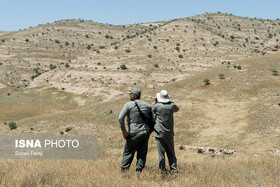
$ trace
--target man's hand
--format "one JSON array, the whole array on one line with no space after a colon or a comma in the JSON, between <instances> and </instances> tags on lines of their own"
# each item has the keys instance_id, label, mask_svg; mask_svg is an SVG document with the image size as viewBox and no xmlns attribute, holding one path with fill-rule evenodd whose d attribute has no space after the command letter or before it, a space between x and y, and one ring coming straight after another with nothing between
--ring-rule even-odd
<instances>
[{"instance_id":1,"label":"man's hand","mask_svg":"<svg viewBox=\"0 0 280 187\"><path fill-rule=\"evenodd\" d=\"M154 100L155 103L157 103L157 97L155 97Z\"/></svg>"},{"instance_id":2,"label":"man's hand","mask_svg":"<svg viewBox=\"0 0 280 187\"><path fill-rule=\"evenodd\" d=\"M126 131L121 132L123 133L123 138L126 139L127 139L127 138L129 135L130 134Z\"/></svg>"}]
</instances>

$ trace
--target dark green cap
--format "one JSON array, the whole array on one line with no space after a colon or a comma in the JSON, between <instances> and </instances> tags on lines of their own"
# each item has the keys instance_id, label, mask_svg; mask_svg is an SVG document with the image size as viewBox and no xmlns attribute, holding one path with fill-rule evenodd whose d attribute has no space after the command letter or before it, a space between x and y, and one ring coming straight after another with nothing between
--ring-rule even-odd
<instances>
[{"instance_id":1,"label":"dark green cap","mask_svg":"<svg viewBox=\"0 0 280 187\"><path fill-rule=\"evenodd\" d=\"M128 94L132 94L132 93L138 96L141 96L141 90L137 88L133 88L132 90L127 92Z\"/></svg>"}]
</instances>

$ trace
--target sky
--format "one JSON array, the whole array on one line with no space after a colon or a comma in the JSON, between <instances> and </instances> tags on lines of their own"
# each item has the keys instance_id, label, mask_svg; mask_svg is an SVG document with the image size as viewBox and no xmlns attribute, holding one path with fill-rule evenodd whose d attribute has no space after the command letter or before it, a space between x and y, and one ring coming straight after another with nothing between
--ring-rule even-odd
<instances>
[{"instance_id":1,"label":"sky","mask_svg":"<svg viewBox=\"0 0 280 187\"><path fill-rule=\"evenodd\" d=\"M107 23L117 25L119 25L152 22L193 16L206 13L206 12L211 13L219 11L223 13L231 13L238 16L267 19L275 19L280 18L280 0L0 0L0 31L16 31L18 30L36 26L64 19L81 19L90 20L101 23Z\"/></svg>"}]
</instances>

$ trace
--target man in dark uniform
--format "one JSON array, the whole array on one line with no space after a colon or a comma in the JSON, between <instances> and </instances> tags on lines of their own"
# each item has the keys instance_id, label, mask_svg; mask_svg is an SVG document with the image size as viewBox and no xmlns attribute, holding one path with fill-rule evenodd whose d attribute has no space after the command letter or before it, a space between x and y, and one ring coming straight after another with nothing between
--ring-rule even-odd
<instances>
[{"instance_id":1,"label":"man in dark uniform","mask_svg":"<svg viewBox=\"0 0 280 187\"><path fill-rule=\"evenodd\" d=\"M152 107L153 113L156 121L155 128L156 134L155 132L156 143L158 151L159 157L159 168L164 172L166 171L165 162L165 152L167 155L168 159L170 168L172 172L177 172L177 160L175 155L174 144L174 124L173 113L178 111L179 107L173 102L171 100L170 96L166 90L162 90L159 94L158 92Z\"/></svg>"},{"instance_id":2,"label":"man in dark uniform","mask_svg":"<svg viewBox=\"0 0 280 187\"><path fill-rule=\"evenodd\" d=\"M121 171L125 171L128 170L133 160L135 152L137 152L136 173L140 174L145 166L147 152L148 150L148 142L150 134L148 125L144 122L139 112L135 102L137 102L142 112L145 116L152 112L151 107L149 104L141 100L140 101L141 92L137 87L128 92L130 97L130 101L125 104L120 113L118 118L123 135L123 136L126 141L124 148L123 157L121 163ZM124 118L127 117L128 132L125 127L125 123Z\"/></svg>"}]
</instances>

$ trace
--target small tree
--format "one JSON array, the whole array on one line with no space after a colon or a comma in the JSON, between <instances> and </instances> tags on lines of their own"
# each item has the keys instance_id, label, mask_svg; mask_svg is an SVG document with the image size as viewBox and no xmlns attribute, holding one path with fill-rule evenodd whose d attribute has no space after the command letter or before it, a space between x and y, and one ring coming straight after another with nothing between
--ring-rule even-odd
<instances>
[{"instance_id":1,"label":"small tree","mask_svg":"<svg viewBox=\"0 0 280 187\"><path fill-rule=\"evenodd\" d=\"M147 55L148 58L152 58L152 55L150 54Z\"/></svg>"},{"instance_id":2,"label":"small tree","mask_svg":"<svg viewBox=\"0 0 280 187\"><path fill-rule=\"evenodd\" d=\"M8 125L11 130L16 129L17 128L17 124L14 122L10 122Z\"/></svg>"},{"instance_id":3,"label":"small tree","mask_svg":"<svg viewBox=\"0 0 280 187\"><path fill-rule=\"evenodd\" d=\"M279 75L277 70L275 69L270 70L272 71L272 75L277 76Z\"/></svg>"},{"instance_id":4,"label":"small tree","mask_svg":"<svg viewBox=\"0 0 280 187\"><path fill-rule=\"evenodd\" d=\"M69 63L66 63L65 66L67 68L71 67L70 66Z\"/></svg>"},{"instance_id":5,"label":"small tree","mask_svg":"<svg viewBox=\"0 0 280 187\"><path fill-rule=\"evenodd\" d=\"M206 84L204 85L210 85L210 81L207 77L206 80L205 78L203 82Z\"/></svg>"},{"instance_id":6,"label":"small tree","mask_svg":"<svg viewBox=\"0 0 280 187\"><path fill-rule=\"evenodd\" d=\"M88 45L87 48L89 51L91 49L91 45Z\"/></svg>"},{"instance_id":7,"label":"small tree","mask_svg":"<svg viewBox=\"0 0 280 187\"><path fill-rule=\"evenodd\" d=\"M58 66L51 64L50 65L50 70L52 70L56 68Z\"/></svg>"},{"instance_id":8,"label":"small tree","mask_svg":"<svg viewBox=\"0 0 280 187\"><path fill-rule=\"evenodd\" d=\"M181 54L178 55L179 58L183 58L183 55Z\"/></svg>"},{"instance_id":9,"label":"small tree","mask_svg":"<svg viewBox=\"0 0 280 187\"><path fill-rule=\"evenodd\" d=\"M68 132L72 130L74 128L72 127L67 127L65 130L65 132Z\"/></svg>"},{"instance_id":10,"label":"small tree","mask_svg":"<svg viewBox=\"0 0 280 187\"><path fill-rule=\"evenodd\" d=\"M219 79L225 79L225 78L224 74L219 74Z\"/></svg>"},{"instance_id":11,"label":"small tree","mask_svg":"<svg viewBox=\"0 0 280 187\"><path fill-rule=\"evenodd\" d=\"M153 46L154 49L157 49L157 46Z\"/></svg>"},{"instance_id":12,"label":"small tree","mask_svg":"<svg viewBox=\"0 0 280 187\"><path fill-rule=\"evenodd\" d=\"M123 70L127 69L126 65L122 64L121 66L120 64L120 68Z\"/></svg>"},{"instance_id":13,"label":"small tree","mask_svg":"<svg viewBox=\"0 0 280 187\"><path fill-rule=\"evenodd\" d=\"M159 65L158 64L154 64L154 67L159 68Z\"/></svg>"},{"instance_id":14,"label":"small tree","mask_svg":"<svg viewBox=\"0 0 280 187\"><path fill-rule=\"evenodd\" d=\"M239 65L235 67L239 70L241 69L241 66Z\"/></svg>"}]
</instances>

